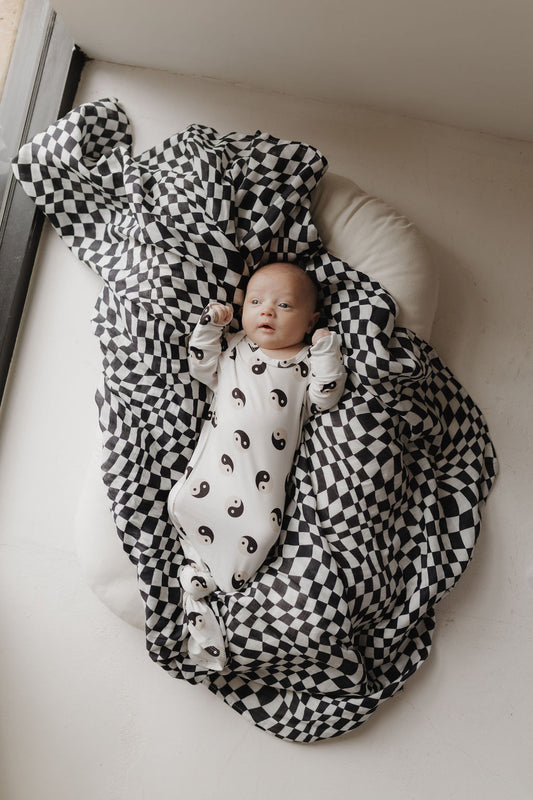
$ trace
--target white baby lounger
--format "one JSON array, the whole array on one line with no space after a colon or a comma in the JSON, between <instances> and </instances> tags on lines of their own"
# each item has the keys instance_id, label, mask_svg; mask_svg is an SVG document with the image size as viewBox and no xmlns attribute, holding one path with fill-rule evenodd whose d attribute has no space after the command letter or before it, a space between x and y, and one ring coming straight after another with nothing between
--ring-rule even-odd
<instances>
[{"instance_id":1,"label":"white baby lounger","mask_svg":"<svg viewBox=\"0 0 533 800\"><path fill-rule=\"evenodd\" d=\"M468 564L479 531L480 515L498 465L481 411L427 343L436 301L436 284L419 236L407 220L345 179L325 174L326 160L313 146L281 140L266 133L220 135L212 129L195 124L141 155L132 156L129 120L115 100L82 105L20 150L14 167L17 177L73 252L104 279L93 322L103 354L103 369L97 397L103 453L88 470L78 521L79 555L95 592L121 617L144 628L149 656L174 677L205 685L254 724L282 739L305 742L337 736L359 726L383 701L395 694L428 656L434 624L434 605L452 588ZM347 374L346 389L337 406L306 422L293 464L279 540L255 576L236 592L214 592L210 604L226 640L227 664L219 673L193 663L187 652L187 624L179 578L184 559L177 531L168 518L167 502L170 489L184 474L209 406L205 387L190 378L187 359L187 336L210 300L240 306L247 275L265 261L298 260L320 283L325 318L340 337Z\"/></svg>"},{"instance_id":2,"label":"white baby lounger","mask_svg":"<svg viewBox=\"0 0 533 800\"><path fill-rule=\"evenodd\" d=\"M423 339L429 338L436 308L438 292L438 279L421 236L413 224L383 201L368 194L353 182L329 171L312 194L312 217L323 242L332 253L383 285L394 298L398 306L397 324L412 330ZM116 533L102 476L101 435L99 429L95 433L95 446L90 458L85 481L78 508L76 530L79 559L90 586L100 599L118 616L134 626L144 629L145 612L137 584L135 567L125 558L121 543Z\"/></svg>"}]
</instances>

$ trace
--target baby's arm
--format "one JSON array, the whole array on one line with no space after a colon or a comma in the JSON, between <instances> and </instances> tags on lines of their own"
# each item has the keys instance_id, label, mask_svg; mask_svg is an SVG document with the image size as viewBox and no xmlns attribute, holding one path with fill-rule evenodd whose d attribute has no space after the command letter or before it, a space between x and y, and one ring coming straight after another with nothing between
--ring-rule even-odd
<instances>
[{"instance_id":1,"label":"baby's arm","mask_svg":"<svg viewBox=\"0 0 533 800\"><path fill-rule=\"evenodd\" d=\"M339 340L336 334L326 329L319 329L314 334L312 340L312 346L310 350L311 380L308 390L308 406L310 411L314 405L318 411L323 411L333 407L338 403L343 393L346 380L346 371L341 354Z\"/></svg>"},{"instance_id":2,"label":"baby's arm","mask_svg":"<svg viewBox=\"0 0 533 800\"><path fill-rule=\"evenodd\" d=\"M217 384L218 363L221 352L221 338L222 330L231 320L233 316L232 306L218 303L211 303L203 311L199 321L192 333L189 342L188 362L191 376L203 383L214 391Z\"/></svg>"}]
</instances>

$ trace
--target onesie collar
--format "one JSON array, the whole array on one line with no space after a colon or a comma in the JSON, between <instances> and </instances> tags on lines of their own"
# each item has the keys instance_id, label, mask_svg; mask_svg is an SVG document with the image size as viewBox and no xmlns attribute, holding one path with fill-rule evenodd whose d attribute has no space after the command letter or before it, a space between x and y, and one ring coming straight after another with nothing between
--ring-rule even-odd
<instances>
[{"instance_id":1,"label":"onesie collar","mask_svg":"<svg viewBox=\"0 0 533 800\"><path fill-rule=\"evenodd\" d=\"M245 334L243 334L241 352L246 361L251 362L255 362L259 359L265 363L275 367L285 368L306 360L308 356L309 349L308 345L304 345L295 355L288 359L277 359L269 356Z\"/></svg>"}]
</instances>

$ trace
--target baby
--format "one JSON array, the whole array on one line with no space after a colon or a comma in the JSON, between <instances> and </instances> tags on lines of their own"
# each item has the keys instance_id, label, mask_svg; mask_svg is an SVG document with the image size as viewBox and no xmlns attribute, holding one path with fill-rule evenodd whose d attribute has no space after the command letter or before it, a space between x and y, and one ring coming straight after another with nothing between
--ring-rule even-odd
<instances>
[{"instance_id":1,"label":"baby","mask_svg":"<svg viewBox=\"0 0 533 800\"><path fill-rule=\"evenodd\" d=\"M189 653L194 661L211 669L222 669L225 663L224 638L205 597L217 588L225 592L236 592L255 574L278 537L283 517L286 489L304 423L312 414L336 406L344 390L346 376L337 336L324 328L313 333L311 347L304 342L319 320L317 288L308 274L293 263L272 263L257 270L249 281L242 311L242 331L227 336L227 348L222 352L221 334L233 315L231 306L212 302L204 311L189 341L189 361L191 376L206 384L214 393L212 405L184 477L172 488L168 503L170 518L179 531L186 562L180 573L189 633Z\"/></svg>"}]
</instances>

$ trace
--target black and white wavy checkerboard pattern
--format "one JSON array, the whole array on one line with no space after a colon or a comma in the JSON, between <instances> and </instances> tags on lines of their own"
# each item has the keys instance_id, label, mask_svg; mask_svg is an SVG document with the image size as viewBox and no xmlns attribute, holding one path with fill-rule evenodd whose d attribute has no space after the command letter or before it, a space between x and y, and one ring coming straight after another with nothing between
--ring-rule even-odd
<instances>
[{"instance_id":1,"label":"black and white wavy checkerboard pattern","mask_svg":"<svg viewBox=\"0 0 533 800\"><path fill-rule=\"evenodd\" d=\"M133 156L128 118L115 100L83 104L23 148L13 164L18 179L72 251L104 279L93 322L103 353L103 376L97 395L103 439L105 482L124 550L137 566L140 590L146 606L146 636L149 655L173 676L207 686L255 724L281 738L303 742L337 736L358 726L424 662L430 649L436 602L451 589L469 563L479 529L481 510L497 470L494 453L481 412L427 344L408 331L394 328L395 303L380 286L325 251L309 216L310 194L326 168L325 158L312 147L263 134L222 136L197 124L137 157ZM207 673L190 662L184 642L186 631L177 572L181 562L179 542L167 516L166 496L187 465L207 406L205 389L189 378L185 340L210 299L239 305L247 274L266 260L300 260L322 284L325 313L341 336L350 374L344 398L336 409L309 422L296 457L281 539L256 577L241 592L217 596L212 606L227 637L230 666L221 674Z\"/></svg>"}]
</instances>

